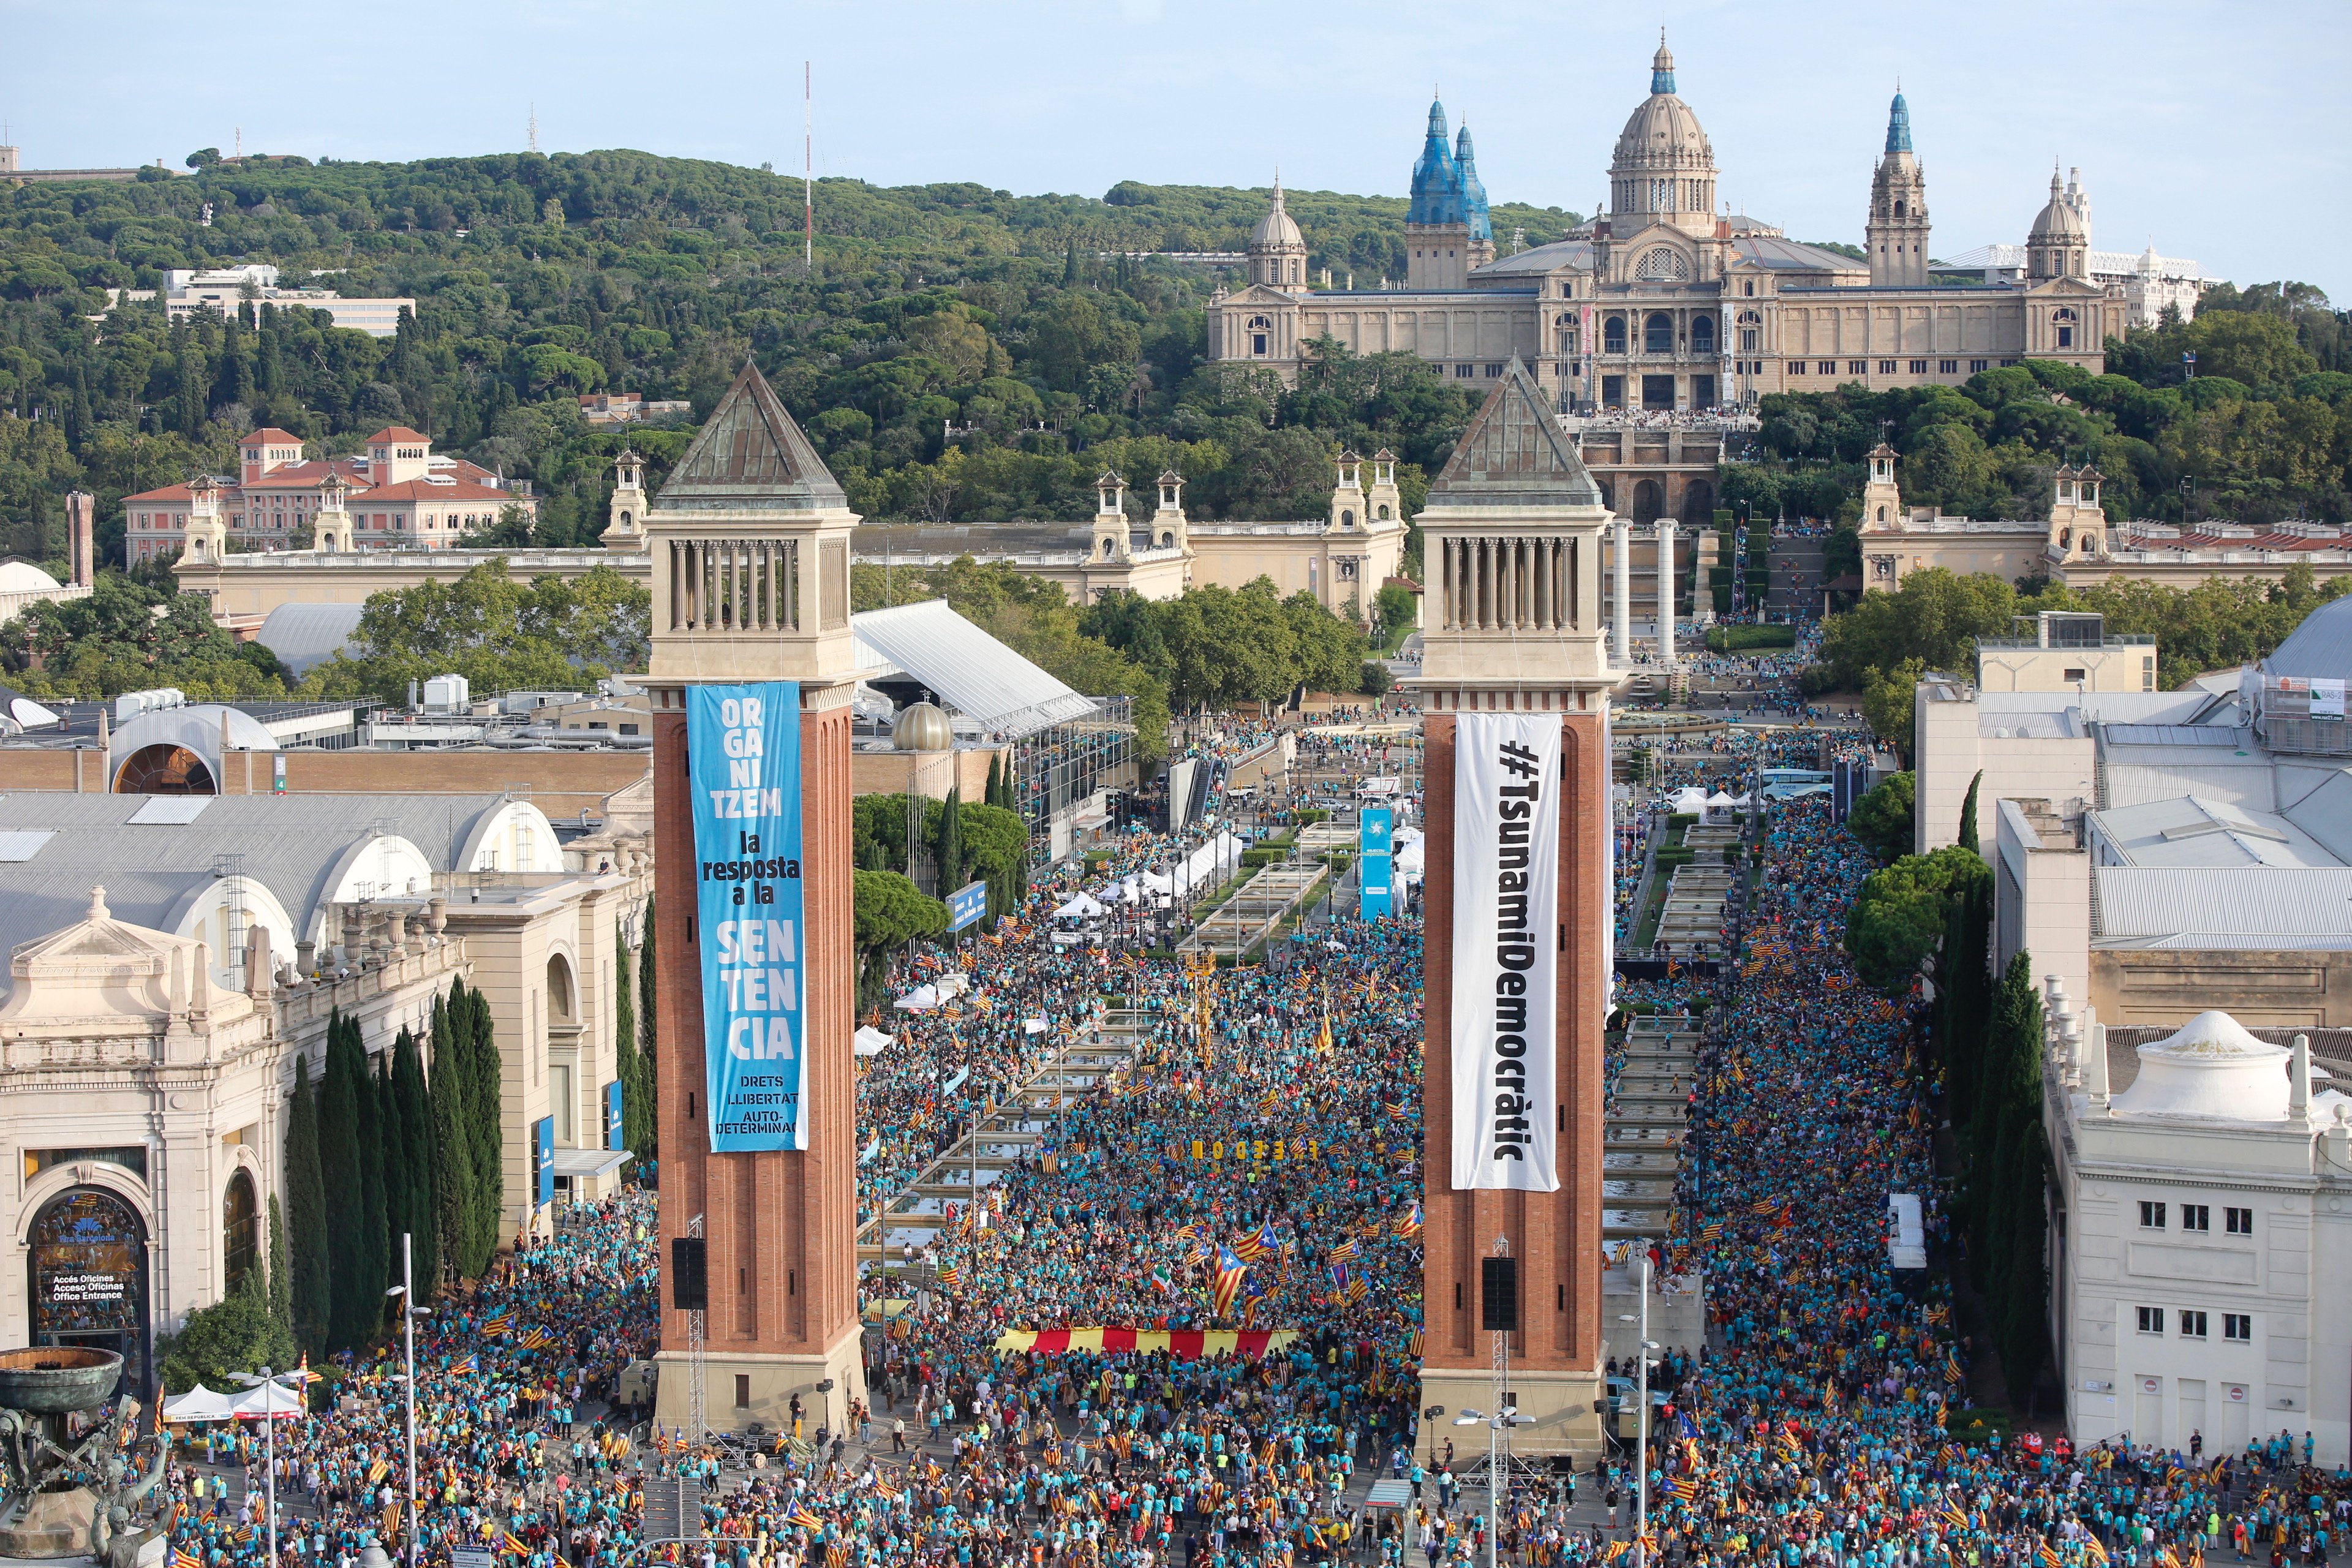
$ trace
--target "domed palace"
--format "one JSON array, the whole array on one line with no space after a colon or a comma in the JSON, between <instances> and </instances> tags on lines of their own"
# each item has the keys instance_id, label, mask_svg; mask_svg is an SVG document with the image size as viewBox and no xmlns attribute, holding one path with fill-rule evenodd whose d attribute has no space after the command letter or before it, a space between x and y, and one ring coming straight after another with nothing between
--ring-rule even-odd
<instances>
[{"instance_id":1,"label":"domed palace","mask_svg":"<svg viewBox=\"0 0 2352 1568\"><path fill-rule=\"evenodd\" d=\"M1905 98L1895 95L1864 212L1865 260L1790 239L1773 225L1722 210L1716 154L1694 108L1677 95L1675 56L1660 42L1648 89L1619 135L1609 167L1609 210L1555 242L1498 255L1466 125L1451 138L1443 104L1431 105L1423 148L1412 170L1405 279L1341 290L1309 287L1311 248L1277 194L1251 243L1248 286L1216 297L1208 310L1211 358L1266 366L1293 378L1309 344L1327 335L1360 353L1412 351L1483 394L1517 357L1574 426L1591 430L1584 454L1613 510L1643 523L1663 516L1710 520L1716 449L1636 454L1636 440L1597 434L1615 426L1685 426L1697 443L1711 413L1748 408L1767 392L1950 384L2028 356L2064 360L2100 372L2105 338L2124 335L2139 298L2090 248L2087 197L2054 184L2050 203L2033 221L2023 254L1959 274L1941 266L1932 274L1927 185Z\"/></svg>"}]
</instances>

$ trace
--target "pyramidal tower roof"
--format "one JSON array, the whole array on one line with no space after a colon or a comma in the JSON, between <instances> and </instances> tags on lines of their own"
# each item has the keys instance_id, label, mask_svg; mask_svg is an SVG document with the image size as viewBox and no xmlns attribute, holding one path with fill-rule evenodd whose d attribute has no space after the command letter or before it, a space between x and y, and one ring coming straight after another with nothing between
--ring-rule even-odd
<instances>
[{"instance_id":1,"label":"pyramidal tower roof","mask_svg":"<svg viewBox=\"0 0 2352 1568\"><path fill-rule=\"evenodd\" d=\"M1548 400L1518 359L1512 358L1502 379L1476 414L1428 494L1430 506L1596 507L1601 505L1600 489L1560 426Z\"/></svg>"},{"instance_id":2,"label":"pyramidal tower roof","mask_svg":"<svg viewBox=\"0 0 2352 1568\"><path fill-rule=\"evenodd\" d=\"M664 510L739 509L821 510L846 508L846 495L752 362L748 361L662 488L656 503Z\"/></svg>"}]
</instances>

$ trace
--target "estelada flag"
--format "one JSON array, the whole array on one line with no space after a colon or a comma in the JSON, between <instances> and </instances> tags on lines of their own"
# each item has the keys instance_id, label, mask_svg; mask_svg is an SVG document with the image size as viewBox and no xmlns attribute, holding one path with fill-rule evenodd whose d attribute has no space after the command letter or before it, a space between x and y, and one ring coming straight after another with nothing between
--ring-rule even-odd
<instances>
[{"instance_id":1,"label":"estelada flag","mask_svg":"<svg viewBox=\"0 0 2352 1568\"><path fill-rule=\"evenodd\" d=\"M1248 1271L1248 1266L1237 1256L1233 1248L1220 1247L1213 1289L1214 1312L1221 1317L1228 1315Z\"/></svg>"}]
</instances>

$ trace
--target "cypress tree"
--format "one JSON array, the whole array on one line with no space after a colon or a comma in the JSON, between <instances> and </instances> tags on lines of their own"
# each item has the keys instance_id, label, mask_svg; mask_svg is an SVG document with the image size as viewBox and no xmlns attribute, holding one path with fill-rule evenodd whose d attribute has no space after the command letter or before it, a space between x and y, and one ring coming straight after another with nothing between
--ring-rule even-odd
<instances>
[{"instance_id":1,"label":"cypress tree","mask_svg":"<svg viewBox=\"0 0 2352 1568\"><path fill-rule=\"evenodd\" d=\"M406 1230L410 1199L409 1141L394 1079L393 1066L394 1050L388 1048L376 1058L375 1088L378 1100L379 1131L382 1142L381 1163L384 1191L384 1288L399 1282L401 1235Z\"/></svg>"},{"instance_id":2,"label":"cypress tree","mask_svg":"<svg viewBox=\"0 0 2352 1568\"><path fill-rule=\"evenodd\" d=\"M656 907L654 898L648 896L642 929L646 936L639 952L638 1018L639 1027L639 1071L642 1092L630 1109L635 1127L629 1146L637 1152L641 1179L651 1173L657 1183L658 1131L658 1040Z\"/></svg>"},{"instance_id":3,"label":"cypress tree","mask_svg":"<svg viewBox=\"0 0 2352 1568\"><path fill-rule=\"evenodd\" d=\"M1982 770L1979 770L1973 777L1965 795L1958 837L1958 846L1980 854L1978 824L1979 794L1983 775Z\"/></svg>"},{"instance_id":4,"label":"cypress tree","mask_svg":"<svg viewBox=\"0 0 2352 1568\"><path fill-rule=\"evenodd\" d=\"M944 900L962 885L964 869L961 828L960 786L951 785L943 804L933 847L937 871L936 896Z\"/></svg>"},{"instance_id":5,"label":"cypress tree","mask_svg":"<svg viewBox=\"0 0 2352 1568\"><path fill-rule=\"evenodd\" d=\"M639 1093L640 1059L637 1046L638 1029L634 997L635 984L631 967L625 924L616 917L616 944L620 960L616 965L615 1028L615 1074L623 1093L623 1122L610 1131L613 1142L619 1147L635 1149L628 1136L637 1113L636 1102Z\"/></svg>"},{"instance_id":6,"label":"cypress tree","mask_svg":"<svg viewBox=\"0 0 2352 1568\"><path fill-rule=\"evenodd\" d=\"M359 1086L344 1055L342 1022L339 1008L331 1013L320 1097L319 1131L320 1165L325 1195L326 1236L336 1239L330 1252L331 1286L327 1343L339 1350L352 1344L352 1305L360 1291L363 1246L361 1237L362 1184L359 1170Z\"/></svg>"},{"instance_id":7,"label":"cypress tree","mask_svg":"<svg viewBox=\"0 0 2352 1568\"><path fill-rule=\"evenodd\" d=\"M327 1217L319 1136L318 1102L310 1085L306 1057L298 1054L295 1068L295 1086L290 1104L285 1158L285 1180L290 1255L288 1270L293 1330L299 1342L308 1350L322 1352L327 1349L331 1307L331 1279L327 1243Z\"/></svg>"},{"instance_id":8,"label":"cypress tree","mask_svg":"<svg viewBox=\"0 0 2352 1568\"><path fill-rule=\"evenodd\" d=\"M433 1119L417 1040L405 1026L397 1036L394 1050L394 1082L406 1148L407 1197L404 1213L396 1228L411 1237L411 1269L419 1298L432 1295L438 1274L436 1238L438 1211L435 1193L436 1168Z\"/></svg>"},{"instance_id":9,"label":"cypress tree","mask_svg":"<svg viewBox=\"0 0 2352 1568\"><path fill-rule=\"evenodd\" d=\"M468 1114L474 1164L475 1215L474 1253L476 1275L487 1270L496 1252L505 1201L502 1152L502 1061L486 994L477 988L464 994L469 1051L474 1075ZM453 1014L459 1005L453 996Z\"/></svg>"},{"instance_id":10,"label":"cypress tree","mask_svg":"<svg viewBox=\"0 0 2352 1568\"><path fill-rule=\"evenodd\" d=\"M437 1258L462 1277L468 1277L473 1201L470 1138L465 1110L470 1071L459 1035L445 999L436 996L431 1012L433 1061L429 1085L434 1172L432 1220Z\"/></svg>"},{"instance_id":11,"label":"cypress tree","mask_svg":"<svg viewBox=\"0 0 2352 1568\"><path fill-rule=\"evenodd\" d=\"M355 1294L348 1305L348 1344L364 1347L381 1324L386 1279L386 1185L383 1151L387 1141L383 1124L381 1091L371 1070L358 1020L349 1016L342 1020L346 1036L345 1057L357 1087L359 1210L351 1249L357 1254L353 1276Z\"/></svg>"},{"instance_id":12,"label":"cypress tree","mask_svg":"<svg viewBox=\"0 0 2352 1568\"><path fill-rule=\"evenodd\" d=\"M272 1194L268 1203L269 1307L272 1318L291 1334L292 1321L289 1245L279 1196Z\"/></svg>"}]
</instances>

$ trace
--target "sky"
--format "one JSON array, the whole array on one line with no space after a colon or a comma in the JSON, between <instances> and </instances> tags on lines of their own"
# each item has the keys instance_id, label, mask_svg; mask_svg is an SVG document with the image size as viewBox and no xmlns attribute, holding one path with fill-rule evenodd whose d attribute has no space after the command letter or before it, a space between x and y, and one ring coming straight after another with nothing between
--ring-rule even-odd
<instances>
[{"instance_id":1,"label":"sky","mask_svg":"<svg viewBox=\"0 0 2352 1568\"><path fill-rule=\"evenodd\" d=\"M533 111L546 152L621 147L797 171L803 161L803 66L814 74L815 172L887 184L966 180L1013 192L1102 194L1116 183L1267 185L1402 195L1433 89L1473 132L1489 198L1589 210L1602 195L1614 136L1643 97L1661 26L1675 54L1679 89L1711 137L1723 198L1801 239L1860 242L1871 173L1898 79L1909 102L1939 256L2024 237L2056 162L2084 171L2096 247L2188 258L2240 284L2294 278L2352 303L2352 204L2345 201L2352 113L2352 10L2340 0L1976 1L1968 6L1868 8L1810 0L1661 0L1646 7L1356 0L1311 7L1220 0L1036 0L1024 4L711 0L411 0L397 8L320 0L276 20L216 14L156 0L0 0L0 114L27 168L182 161L199 147L391 160L520 149Z\"/></svg>"}]
</instances>

